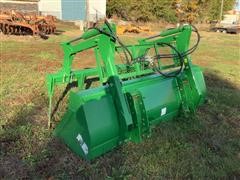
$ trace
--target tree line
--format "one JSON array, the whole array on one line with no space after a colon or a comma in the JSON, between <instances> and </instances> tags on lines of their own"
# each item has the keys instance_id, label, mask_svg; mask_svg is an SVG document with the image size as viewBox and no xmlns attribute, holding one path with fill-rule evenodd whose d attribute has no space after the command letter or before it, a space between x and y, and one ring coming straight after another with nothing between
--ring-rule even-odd
<instances>
[{"instance_id":1,"label":"tree line","mask_svg":"<svg viewBox=\"0 0 240 180\"><path fill-rule=\"evenodd\" d=\"M204 22L214 20L218 20L220 16L221 0L107 0L107 16L109 17L116 16L121 18L125 20L142 21L144 22L151 21L161 20L169 22L200 22ZM224 4L223 8L224 12L233 9L234 5L236 1L234 0L224 0Z\"/></svg>"}]
</instances>

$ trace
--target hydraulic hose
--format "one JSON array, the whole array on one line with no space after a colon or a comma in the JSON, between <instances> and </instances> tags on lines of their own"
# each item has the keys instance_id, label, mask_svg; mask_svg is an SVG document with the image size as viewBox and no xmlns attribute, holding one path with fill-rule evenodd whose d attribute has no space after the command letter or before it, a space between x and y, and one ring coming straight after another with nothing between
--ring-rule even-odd
<instances>
[{"instance_id":1,"label":"hydraulic hose","mask_svg":"<svg viewBox=\"0 0 240 180\"><path fill-rule=\"evenodd\" d=\"M166 77L175 77L181 73L184 68L184 58L195 51L199 45L200 39L201 38L199 33L196 27L192 25L191 25L193 28L193 30L191 30L197 34L197 40L196 42L191 48L184 52L179 52L176 47L175 47L169 43L157 43L157 45L162 45L170 47L176 53L168 54L157 54L156 52L156 55L152 57L153 59L168 58L178 58L180 61L180 66L179 70L175 73L173 75L164 73L153 63L154 67L153 70ZM128 48L122 42L112 29L110 23L109 23L106 18L105 23L109 30L109 32L107 32L98 28L99 27L94 27L92 28L97 30L101 33L113 38L114 41L117 41L122 48L128 65L133 65L131 64L137 63L148 62L146 56L146 54L140 57L134 58L133 58L132 54ZM129 61L129 57L130 55L130 59Z\"/></svg>"}]
</instances>

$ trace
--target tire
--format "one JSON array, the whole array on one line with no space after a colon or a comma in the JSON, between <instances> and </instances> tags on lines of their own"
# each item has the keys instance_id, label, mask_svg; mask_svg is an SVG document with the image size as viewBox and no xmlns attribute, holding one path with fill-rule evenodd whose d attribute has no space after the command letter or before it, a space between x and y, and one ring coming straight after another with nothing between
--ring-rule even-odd
<instances>
[{"instance_id":1,"label":"tire","mask_svg":"<svg viewBox=\"0 0 240 180\"><path fill-rule=\"evenodd\" d=\"M224 30L221 32L226 34L227 32L227 30Z\"/></svg>"}]
</instances>

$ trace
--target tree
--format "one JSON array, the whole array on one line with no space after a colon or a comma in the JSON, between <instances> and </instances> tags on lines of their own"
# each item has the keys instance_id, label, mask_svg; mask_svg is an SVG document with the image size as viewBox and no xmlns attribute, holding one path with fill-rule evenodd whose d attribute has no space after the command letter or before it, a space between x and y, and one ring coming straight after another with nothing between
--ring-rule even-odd
<instances>
[{"instance_id":1,"label":"tree","mask_svg":"<svg viewBox=\"0 0 240 180\"><path fill-rule=\"evenodd\" d=\"M181 22L186 22L190 23L195 22L198 16L199 7L198 0L186 1L179 0L175 0L173 4L175 6L176 12L176 16L178 17L178 21Z\"/></svg>"},{"instance_id":2,"label":"tree","mask_svg":"<svg viewBox=\"0 0 240 180\"><path fill-rule=\"evenodd\" d=\"M221 4L219 0L107 0L107 16L110 17L115 15L126 20L145 21L159 20L163 20L169 22L176 22L176 21L193 23L194 22L218 19L220 14L220 6ZM235 0L224 0L224 12L233 8L234 3L235 5Z\"/></svg>"}]
</instances>

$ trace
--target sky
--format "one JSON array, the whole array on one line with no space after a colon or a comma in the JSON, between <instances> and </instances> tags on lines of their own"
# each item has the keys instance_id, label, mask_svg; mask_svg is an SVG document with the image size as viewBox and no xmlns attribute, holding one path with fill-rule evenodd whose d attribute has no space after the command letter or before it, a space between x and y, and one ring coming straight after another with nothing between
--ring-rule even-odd
<instances>
[{"instance_id":1,"label":"sky","mask_svg":"<svg viewBox=\"0 0 240 180\"><path fill-rule=\"evenodd\" d=\"M236 3L236 8L235 9L240 11L240 0L236 0L237 4Z\"/></svg>"}]
</instances>

